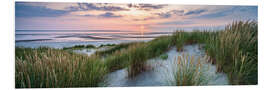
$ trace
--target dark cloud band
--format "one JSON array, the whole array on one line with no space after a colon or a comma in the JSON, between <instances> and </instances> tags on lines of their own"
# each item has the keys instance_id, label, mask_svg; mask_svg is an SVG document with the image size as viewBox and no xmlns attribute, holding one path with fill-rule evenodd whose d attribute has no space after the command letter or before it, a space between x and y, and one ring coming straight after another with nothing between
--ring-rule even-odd
<instances>
[{"instance_id":1,"label":"dark cloud band","mask_svg":"<svg viewBox=\"0 0 270 90\"><path fill-rule=\"evenodd\" d=\"M87 3L78 3L77 2L78 6L75 6L69 7L70 10L75 11L81 11L94 10L109 11L127 11L130 10L125 8L114 6L108 6L108 4L103 4L105 5L101 4Z\"/></svg>"},{"instance_id":2,"label":"dark cloud band","mask_svg":"<svg viewBox=\"0 0 270 90\"><path fill-rule=\"evenodd\" d=\"M18 17L55 17L64 15L68 13L70 11L58 10L50 9L43 6L35 6L27 5L20 3L16 2L15 7L15 16Z\"/></svg>"}]
</instances>

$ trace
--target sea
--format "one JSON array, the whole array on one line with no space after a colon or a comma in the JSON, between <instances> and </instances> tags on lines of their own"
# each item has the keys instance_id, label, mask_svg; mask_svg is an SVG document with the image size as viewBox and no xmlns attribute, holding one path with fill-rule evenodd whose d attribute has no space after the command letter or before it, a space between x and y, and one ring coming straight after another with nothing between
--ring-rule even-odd
<instances>
[{"instance_id":1,"label":"sea","mask_svg":"<svg viewBox=\"0 0 270 90\"><path fill-rule=\"evenodd\" d=\"M115 30L15 30L15 46L18 47L27 47L31 48L46 47L57 48L70 47L76 45L86 45L91 44L97 46L104 44L115 44L133 42L144 42L152 40L157 37L165 35L171 35L173 31L169 32L143 32L131 31L125 30L127 31Z\"/></svg>"}]
</instances>

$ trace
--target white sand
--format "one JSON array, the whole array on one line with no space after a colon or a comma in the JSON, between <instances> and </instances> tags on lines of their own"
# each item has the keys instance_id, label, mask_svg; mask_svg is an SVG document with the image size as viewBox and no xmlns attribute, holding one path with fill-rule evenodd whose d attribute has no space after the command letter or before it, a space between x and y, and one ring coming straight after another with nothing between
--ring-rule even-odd
<instances>
[{"instance_id":1,"label":"white sand","mask_svg":"<svg viewBox=\"0 0 270 90\"><path fill-rule=\"evenodd\" d=\"M107 86L165 86L174 85L170 82L174 80L173 74L176 70L176 63L177 57L178 55L182 55L183 53L196 56L197 57L201 57L205 56L204 51L199 50L199 46L197 45L188 45L183 47L183 51L181 52L177 52L175 47L170 50L171 51L165 52L169 55L168 56L167 60L161 60L159 57L148 60L147 63L152 69L148 71L141 73L134 78L132 79L127 78L128 72L127 73L127 68L115 71L115 72L110 73L107 77L106 81ZM207 68L207 71L203 74L208 74L206 75L209 79L207 85L225 85L229 84L228 81L226 74L222 73L217 73L216 70L217 70L215 65L212 65L208 63L205 63L203 67Z\"/></svg>"}]
</instances>

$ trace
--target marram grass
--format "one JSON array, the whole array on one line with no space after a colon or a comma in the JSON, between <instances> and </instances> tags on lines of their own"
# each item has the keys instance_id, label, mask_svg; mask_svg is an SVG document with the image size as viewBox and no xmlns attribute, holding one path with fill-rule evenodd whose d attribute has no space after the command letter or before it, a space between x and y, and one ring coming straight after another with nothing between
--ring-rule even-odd
<instances>
[{"instance_id":1,"label":"marram grass","mask_svg":"<svg viewBox=\"0 0 270 90\"><path fill-rule=\"evenodd\" d=\"M205 75L207 74L203 74L206 72L205 67L204 65L203 67L204 61L202 60L207 58L205 57L201 58L186 54L182 54L181 56L178 56L177 61L176 70L174 74L174 79L171 83L172 85L181 86L186 86L203 85L207 85L209 78L210 77Z\"/></svg>"},{"instance_id":2,"label":"marram grass","mask_svg":"<svg viewBox=\"0 0 270 90\"><path fill-rule=\"evenodd\" d=\"M204 48L215 64L219 70L224 72L228 75L231 84L257 84L258 72L257 74L258 50L258 39L257 22L252 22L248 21L244 22L235 22L228 26L223 30L214 32L208 31L199 31L189 32L179 31L175 32L170 36L163 36L148 42L133 43L129 45L120 46L114 45L112 46L119 47L106 52L90 56L77 54L65 50L46 48L35 48L37 49L15 47L15 80L16 88L22 88L63 87L94 87L99 86L98 84L102 82L106 74L110 72L128 67L129 69L130 76L134 76L142 72L146 60L162 55L166 51L172 46L176 46L179 52L185 44L201 43L206 45ZM177 85L202 85L203 80L200 79L200 73L196 72L196 68L201 66L196 64L192 70L189 69L179 70L180 75L187 78L178 79ZM179 63L180 67L184 67L186 65ZM106 55L103 61L100 56ZM88 46L78 46L76 48L86 47ZM186 73L185 70L194 73ZM93 48L91 45L87 48Z\"/></svg>"},{"instance_id":3,"label":"marram grass","mask_svg":"<svg viewBox=\"0 0 270 90\"><path fill-rule=\"evenodd\" d=\"M25 48L16 48L16 53L15 68L16 66L15 75L15 80L16 88L46 88L51 87L49 88L58 87L94 87L98 86L98 83L103 81L104 75L108 72L106 66L101 61L96 59L97 58L91 58L87 56L72 53L62 50L47 48L39 48L35 49Z\"/></svg>"},{"instance_id":4,"label":"marram grass","mask_svg":"<svg viewBox=\"0 0 270 90\"><path fill-rule=\"evenodd\" d=\"M223 31L218 32L217 35L213 36L205 41L206 43L206 50L208 54L209 55L214 59L215 59L216 63L218 66L218 68L227 73L230 79L231 84L257 84L258 72L257 74L258 66L257 68L258 56L258 29L257 22L252 21L248 21L244 22L238 21L240 22L234 22L230 25L226 26L225 30Z\"/></svg>"},{"instance_id":5,"label":"marram grass","mask_svg":"<svg viewBox=\"0 0 270 90\"><path fill-rule=\"evenodd\" d=\"M228 25L227 25L225 29L220 31L199 31L189 32L177 31L173 33L172 37L174 38L173 41L179 51L181 51L182 46L186 44L195 43L200 43L205 44L204 50L205 49L207 54L211 57L212 62L217 65L218 71L220 71L224 72L228 75L231 84L241 85L244 84L257 84L258 74L257 72L258 68L257 62L258 62L258 30L257 22L253 21L238 21Z\"/></svg>"}]
</instances>

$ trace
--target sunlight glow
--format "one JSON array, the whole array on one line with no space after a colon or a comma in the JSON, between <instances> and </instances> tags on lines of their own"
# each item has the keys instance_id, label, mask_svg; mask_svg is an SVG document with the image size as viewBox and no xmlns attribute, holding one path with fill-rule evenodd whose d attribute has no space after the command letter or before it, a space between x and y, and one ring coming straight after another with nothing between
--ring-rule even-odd
<instances>
[{"instance_id":1,"label":"sunlight glow","mask_svg":"<svg viewBox=\"0 0 270 90\"><path fill-rule=\"evenodd\" d=\"M195 28L200 29L214 27L222 27L226 24L236 20L257 20L257 6L240 6L208 5L176 5L142 4L133 3L131 4L123 4L101 3L43 3L39 2L33 3L20 3L16 3L16 17L15 21L16 29L20 29L39 30L112 30L135 31L139 32L143 35L145 32L158 31L165 31L179 29L191 29Z\"/></svg>"},{"instance_id":2,"label":"sunlight glow","mask_svg":"<svg viewBox=\"0 0 270 90\"><path fill-rule=\"evenodd\" d=\"M145 36L144 35L144 29L145 29L144 25L141 25L140 28L141 37Z\"/></svg>"}]
</instances>

